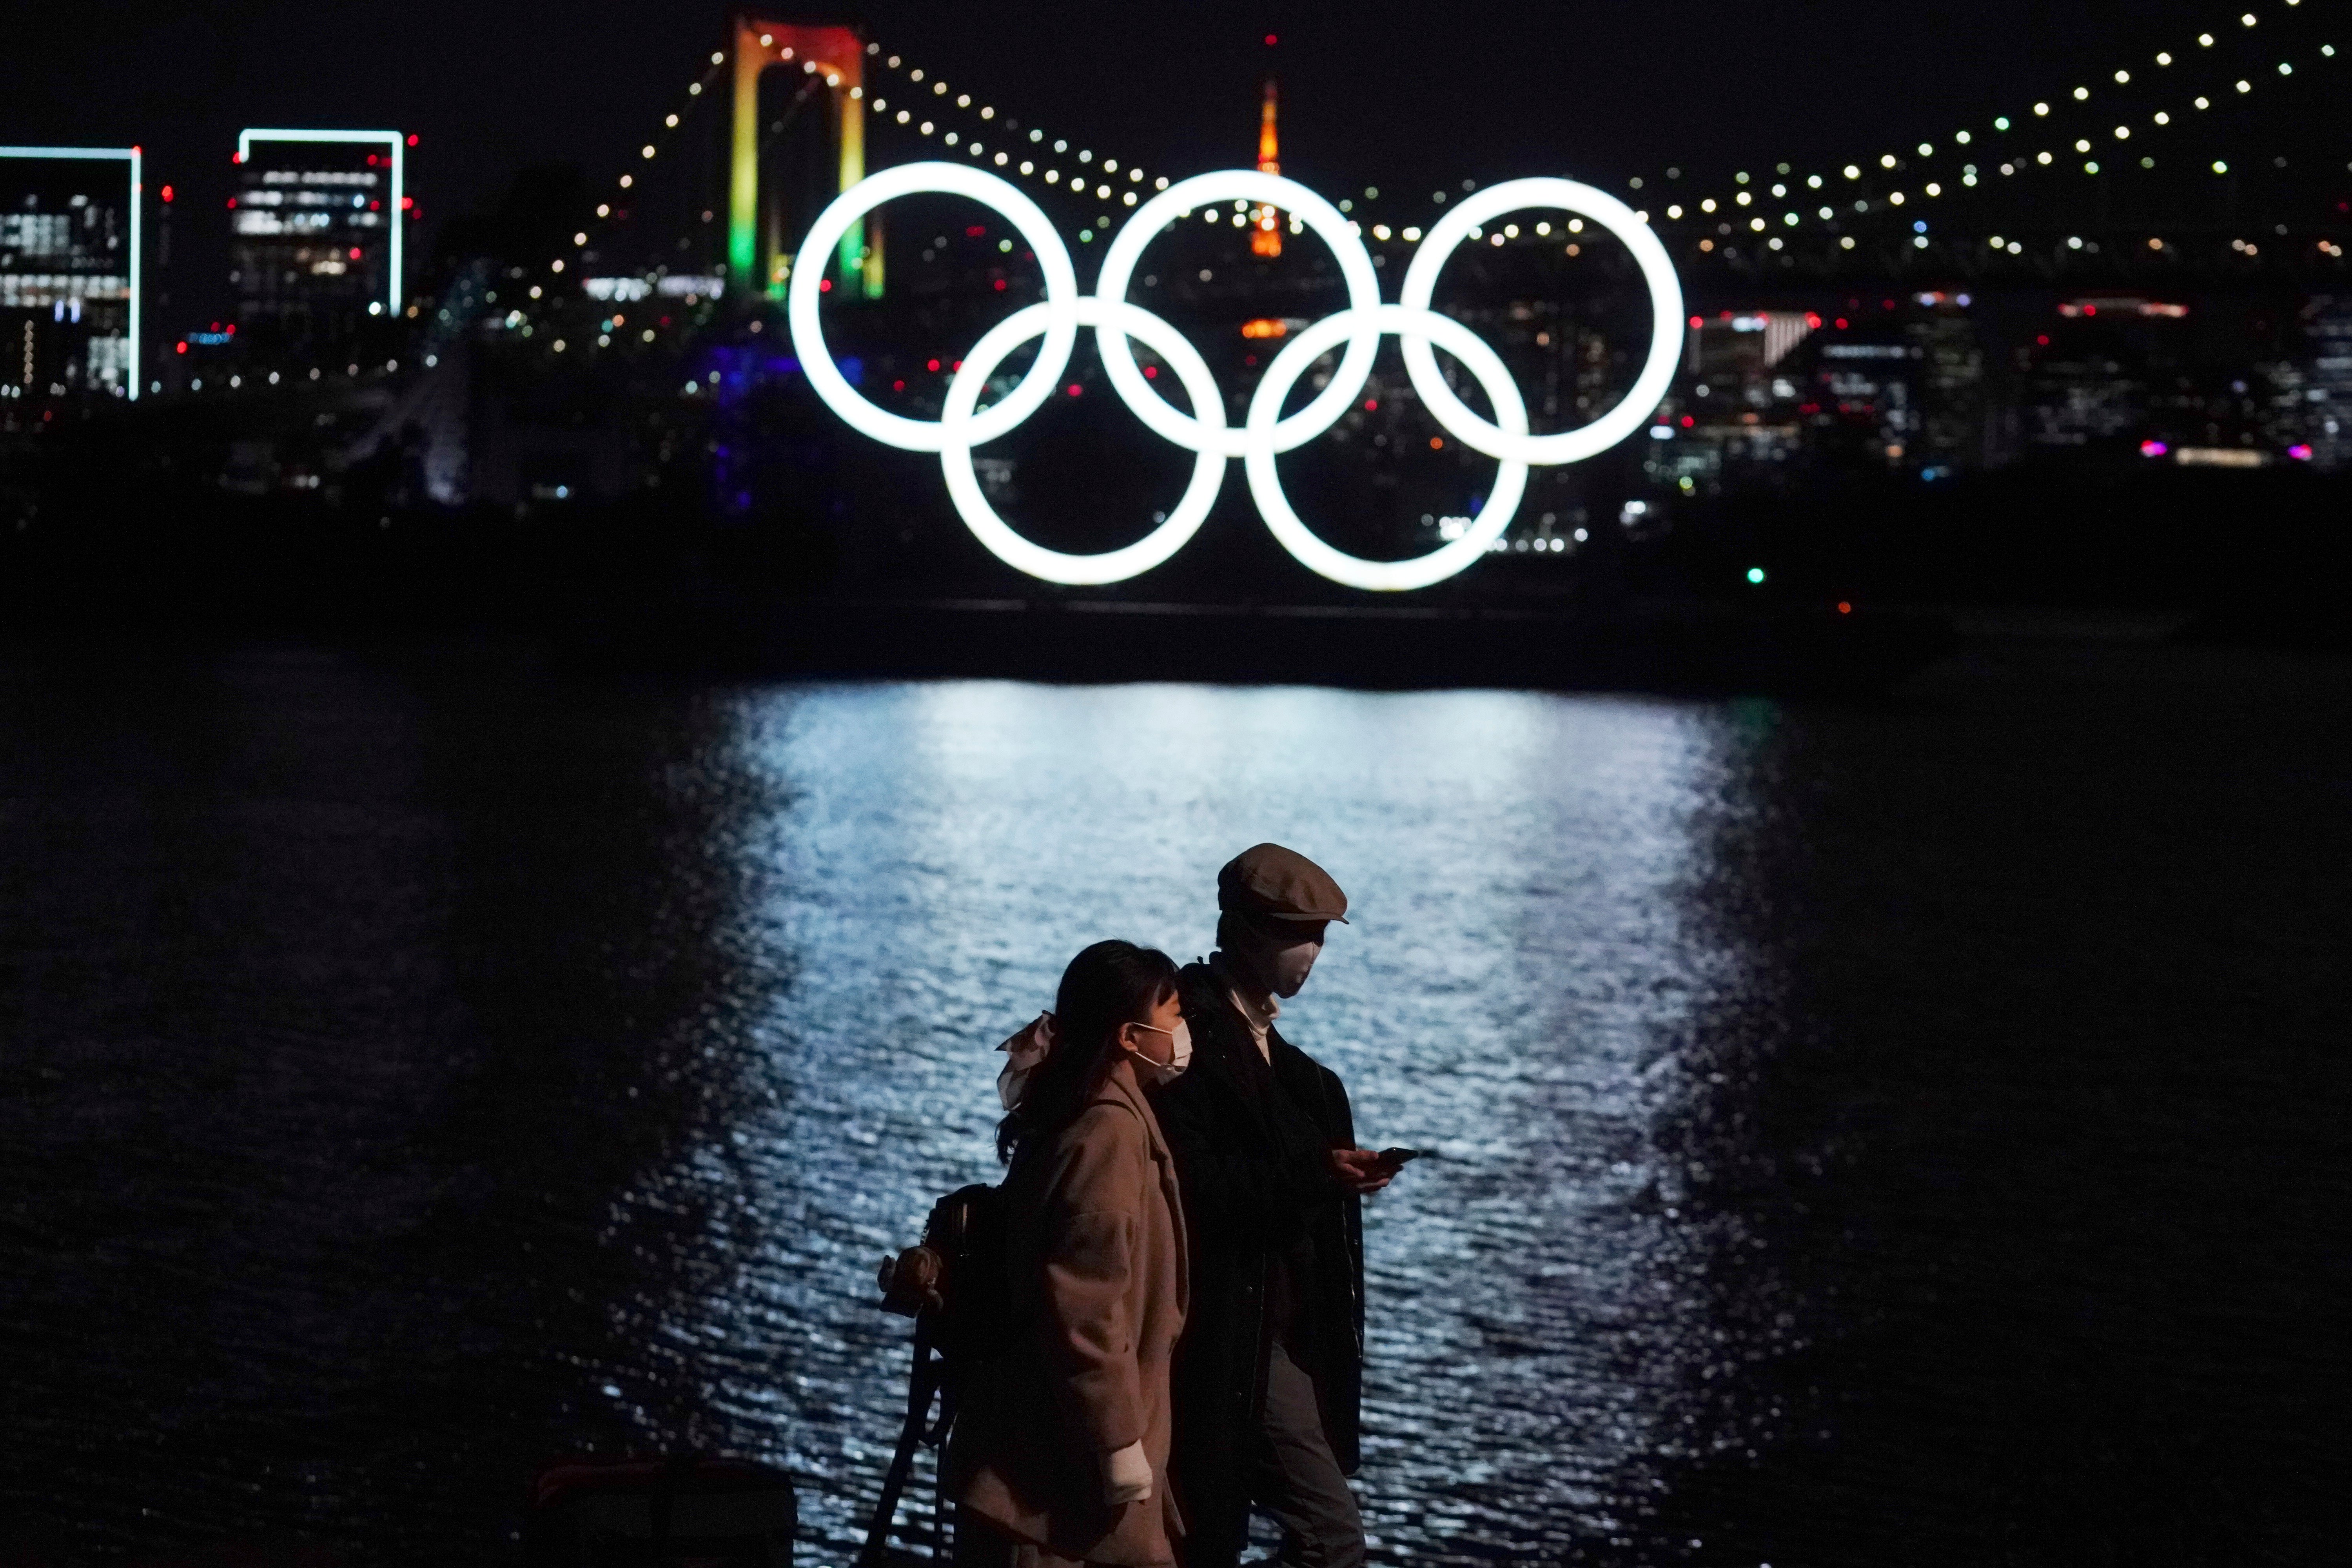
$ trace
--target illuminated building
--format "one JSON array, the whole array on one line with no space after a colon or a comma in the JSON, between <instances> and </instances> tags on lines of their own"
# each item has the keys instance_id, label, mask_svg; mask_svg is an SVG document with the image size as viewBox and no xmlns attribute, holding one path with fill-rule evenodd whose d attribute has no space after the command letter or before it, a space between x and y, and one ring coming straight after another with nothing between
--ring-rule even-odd
<instances>
[{"instance_id":1,"label":"illuminated building","mask_svg":"<svg viewBox=\"0 0 2352 1568\"><path fill-rule=\"evenodd\" d=\"M1262 173L1278 174L1277 97L1276 81L1270 76L1264 85L1256 168ZM1269 205L1261 205L1255 210L1251 248L1255 256L1272 258L1281 255L1282 246L1277 210Z\"/></svg>"},{"instance_id":2,"label":"illuminated building","mask_svg":"<svg viewBox=\"0 0 2352 1568\"><path fill-rule=\"evenodd\" d=\"M0 147L0 386L13 399L98 391L135 399L141 393L142 274L141 149Z\"/></svg>"},{"instance_id":3,"label":"illuminated building","mask_svg":"<svg viewBox=\"0 0 2352 1568\"><path fill-rule=\"evenodd\" d=\"M1685 494L1711 491L1741 465L1787 462L1799 447L1802 373L1790 363L1790 356L1820 324L1821 317L1804 312L1748 310L1692 318L1685 342L1681 405L1651 426L1653 448L1644 468L1654 478Z\"/></svg>"},{"instance_id":4,"label":"illuminated building","mask_svg":"<svg viewBox=\"0 0 2352 1568\"><path fill-rule=\"evenodd\" d=\"M1976 323L1966 312L1961 297L1935 293L1914 295L1914 302L1924 309L1905 325L1903 336L1916 356L1916 400L1906 448L1907 462L1926 479L1948 478L1960 470L1998 464L2009 456L2010 434L1986 398L1985 356Z\"/></svg>"},{"instance_id":5,"label":"illuminated building","mask_svg":"<svg viewBox=\"0 0 2352 1568\"><path fill-rule=\"evenodd\" d=\"M2186 307L2132 296L2063 299L2022 360L2021 429L2028 445L2045 456L2137 449L2150 436L2173 447L2234 440L2252 416L2252 405L2237 408L2238 396L2195 389L2206 377L2197 360Z\"/></svg>"},{"instance_id":6,"label":"illuminated building","mask_svg":"<svg viewBox=\"0 0 2352 1568\"><path fill-rule=\"evenodd\" d=\"M2352 300L2342 296L2321 296L2311 300L2303 314L2305 331L2314 354L2305 392L2308 422L2305 443L2317 466L2333 468L2352 465Z\"/></svg>"},{"instance_id":7,"label":"illuminated building","mask_svg":"<svg viewBox=\"0 0 2352 1568\"><path fill-rule=\"evenodd\" d=\"M733 38L734 93L730 190L728 275L730 288L782 298L793 261L790 236L800 233L778 190L761 190L762 117L760 100L761 77L772 68L790 67L804 79L803 93L822 92L829 108L837 155L838 192L845 192L865 178L865 41L859 29L839 26L811 26L764 21L739 16ZM880 298L885 281L882 229L879 216L871 215L844 235L837 247L832 282L852 297Z\"/></svg>"},{"instance_id":8,"label":"illuminated building","mask_svg":"<svg viewBox=\"0 0 2352 1568\"><path fill-rule=\"evenodd\" d=\"M240 133L236 160L240 179L231 206L232 272L238 323L256 352L301 359L340 349L369 318L396 316L402 303L404 216L413 206L404 179L407 139L395 131L250 129Z\"/></svg>"}]
</instances>

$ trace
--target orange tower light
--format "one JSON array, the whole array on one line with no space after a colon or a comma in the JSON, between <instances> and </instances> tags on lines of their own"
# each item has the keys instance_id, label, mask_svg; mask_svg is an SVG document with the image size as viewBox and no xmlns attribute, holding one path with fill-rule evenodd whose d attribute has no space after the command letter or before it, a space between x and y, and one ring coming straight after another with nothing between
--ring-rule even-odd
<instances>
[{"instance_id":1,"label":"orange tower light","mask_svg":"<svg viewBox=\"0 0 2352 1568\"><path fill-rule=\"evenodd\" d=\"M1258 142L1257 169L1268 174L1278 174L1277 100L1276 80L1270 76L1265 83ZM1254 255L1269 258L1279 257L1282 247L1278 212L1271 204L1257 206L1251 247Z\"/></svg>"}]
</instances>

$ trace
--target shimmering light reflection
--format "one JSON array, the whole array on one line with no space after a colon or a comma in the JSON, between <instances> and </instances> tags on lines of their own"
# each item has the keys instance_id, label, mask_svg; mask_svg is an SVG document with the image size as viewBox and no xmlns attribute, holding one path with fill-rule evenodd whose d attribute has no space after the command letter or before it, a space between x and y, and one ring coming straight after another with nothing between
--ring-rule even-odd
<instances>
[{"instance_id":1,"label":"shimmering light reflection","mask_svg":"<svg viewBox=\"0 0 2352 1568\"><path fill-rule=\"evenodd\" d=\"M1635 1535L1675 1457L1727 1444L1693 1391L1746 1347L1718 1315L1728 1222L1691 1215L1682 1188L1706 1101L1726 1097L1700 1060L1703 1009L1741 984L1740 962L1696 917L1698 889L1720 879L1708 848L1729 731L1717 708L1483 692L1372 696L1328 691L949 684L777 690L740 700L732 765L765 777L774 804L740 847L762 892L740 942L748 996L776 996L752 1031L776 1091L637 1194L657 1205L676 1188L740 1194L711 1241L730 1261L644 1328L705 1390L716 1442L784 1462L807 1483L803 1512L818 1561L844 1554L887 1456L905 1374L905 1326L869 1307L874 1261L912 1236L932 1195L992 1175L993 1042L1047 1004L1060 965L1083 942L1116 931L1193 957L1209 944L1214 867L1245 843L1277 837L1325 859L1360 911L1285 1023L1349 1079L1365 1140L1435 1150L1372 1209L1367 1511L1381 1561L1558 1558L1568 1545Z\"/></svg>"}]
</instances>

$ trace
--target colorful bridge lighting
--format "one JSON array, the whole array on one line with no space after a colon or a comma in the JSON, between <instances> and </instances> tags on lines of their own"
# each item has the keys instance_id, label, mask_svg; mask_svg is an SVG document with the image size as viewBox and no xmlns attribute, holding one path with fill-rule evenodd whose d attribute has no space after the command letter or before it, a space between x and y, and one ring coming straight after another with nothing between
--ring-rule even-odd
<instances>
[{"instance_id":1,"label":"colorful bridge lighting","mask_svg":"<svg viewBox=\"0 0 2352 1568\"><path fill-rule=\"evenodd\" d=\"M793 261L786 235L773 230L762 237L759 193L760 79L768 68L793 64L822 83L833 108L838 150L838 189L845 193L865 178L865 38L856 27L778 23L746 15L738 16L733 40L734 93L730 199L729 273L731 287L782 299ZM835 275L852 297L880 298L885 279L879 223L870 221L842 235L835 252Z\"/></svg>"}]
</instances>

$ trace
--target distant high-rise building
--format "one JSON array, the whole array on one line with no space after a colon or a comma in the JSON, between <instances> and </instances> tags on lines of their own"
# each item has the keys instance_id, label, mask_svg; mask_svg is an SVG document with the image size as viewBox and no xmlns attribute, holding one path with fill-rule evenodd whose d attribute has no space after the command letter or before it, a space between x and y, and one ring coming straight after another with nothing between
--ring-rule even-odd
<instances>
[{"instance_id":1,"label":"distant high-rise building","mask_svg":"<svg viewBox=\"0 0 2352 1568\"><path fill-rule=\"evenodd\" d=\"M2329 468L2352 467L2352 298L2321 295L2309 301L2303 317L2313 354L2306 395L2307 442L2319 464Z\"/></svg>"},{"instance_id":2,"label":"distant high-rise building","mask_svg":"<svg viewBox=\"0 0 2352 1568\"><path fill-rule=\"evenodd\" d=\"M1807 312L1758 310L1697 318L1686 336L1681 393L1651 426L1653 445L1644 467L1649 475L1687 494L1709 492L1744 469L1789 462L1801 441L1799 404L1803 392L1802 376L1791 358L1819 325L1820 317ZM1602 406L1607 366L1602 359L1590 393L1580 396L1580 408Z\"/></svg>"},{"instance_id":3,"label":"distant high-rise building","mask_svg":"<svg viewBox=\"0 0 2352 1568\"><path fill-rule=\"evenodd\" d=\"M1990 413L1984 352L1977 322L1955 299L1937 292L1914 296L1920 310L1905 326L1903 335L1916 357L1916 398L1906 449L1907 463L1927 478L1947 478L1958 471L1990 465L2006 456L2002 426Z\"/></svg>"},{"instance_id":4,"label":"distant high-rise building","mask_svg":"<svg viewBox=\"0 0 2352 1568\"><path fill-rule=\"evenodd\" d=\"M136 149L0 148L0 390L8 398L47 397L87 392L138 395L139 272L139 154Z\"/></svg>"},{"instance_id":5,"label":"distant high-rise building","mask_svg":"<svg viewBox=\"0 0 2352 1568\"><path fill-rule=\"evenodd\" d=\"M241 339L250 354L298 363L339 356L370 320L397 312L401 301L404 139L396 132L256 130L240 135L238 191L231 202L232 271Z\"/></svg>"}]
</instances>

